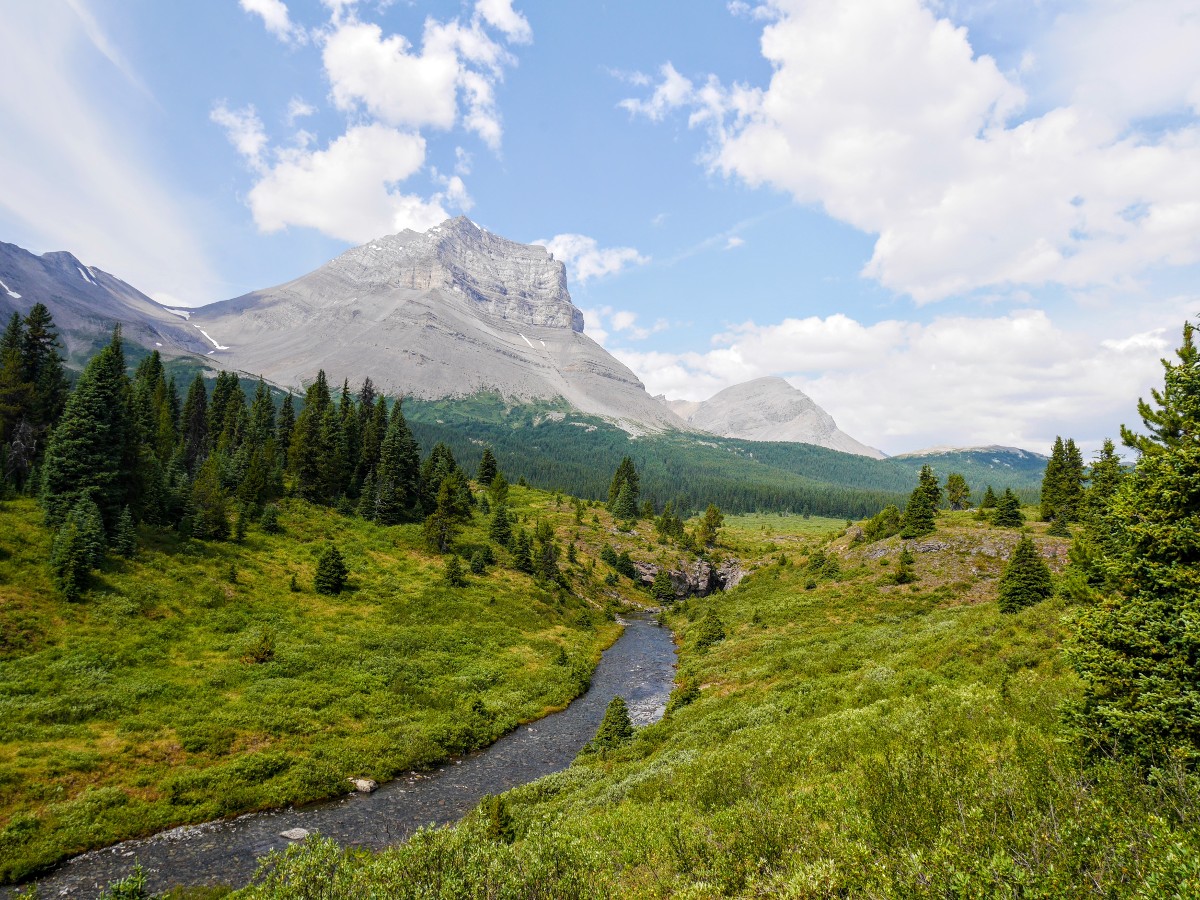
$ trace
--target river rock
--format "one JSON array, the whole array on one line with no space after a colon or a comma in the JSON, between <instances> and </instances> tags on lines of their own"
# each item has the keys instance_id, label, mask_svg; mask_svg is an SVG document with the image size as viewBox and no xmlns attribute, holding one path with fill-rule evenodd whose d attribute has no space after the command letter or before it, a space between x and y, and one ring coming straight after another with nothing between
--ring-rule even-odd
<instances>
[{"instance_id":1,"label":"river rock","mask_svg":"<svg viewBox=\"0 0 1200 900\"><path fill-rule=\"evenodd\" d=\"M309 836L310 832L306 829L298 827L281 832L280 836L292 841L298 841L303 840Z\"/></svg>"},{"instance_id":2,"label":"river rock","mask_svg":"<svg viewBox=\"0 0 1200 900\"><path fill-rule=\"evenodd\" d=\"M371 793L377 789L378 783L374 780L367 778L351 778L347 780L353 785L356 792L365 793Z\"/></svg>"},{"instance_id":3,"label":"river rock","mask_svg":"<svg viewBox=\"0 0 1200 900\"><path fill-rule=\"evenodd\" d=\"M692 596L704 597L718 590L728 590L735 586L747 575L739 560L727 560L715 569L707 560L701 559L677 569L668 570L675 590L676 599L682 600ZM652 585L660 567L651 563L635 562L636 580L647 586Z\"/></svg>"}]
</instances>

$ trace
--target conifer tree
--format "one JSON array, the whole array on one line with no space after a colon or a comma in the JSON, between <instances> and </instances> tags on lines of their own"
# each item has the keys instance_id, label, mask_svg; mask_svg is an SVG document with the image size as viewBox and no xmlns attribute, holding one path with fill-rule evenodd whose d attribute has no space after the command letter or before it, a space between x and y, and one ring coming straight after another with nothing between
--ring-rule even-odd
<instances>
[{"instance_id":1,"label":"conifer tree","mask_svg":"<svg viewBox=\"0 0 1200 900\"><path fill-rule=\"evenodd\" d=\"M988 485L980 503L980 509L994 509L997 503L997 498L991 485Z\"/></svg>"},{"instance_id":2,"label":"conifer tree","mask_svg":"<svg viewBox=\"0 0 1200 900\"><path fill-rule=\"evenodd\" d=\"M1000 611L1004 613L1013 613L1047 599L1053 592L1052 578L1049 568L1038 552L1032 540L1027 536L1023 536L1018 543L999 580L998 603Z\"/></svg>"},{"instance_id":3,"label":"conifer tree","mask_svg":"<svg viewBox=\"0 0 1200 900\"><path fill-rule=\"evenodd\" d=\"M893 583L900 585L908 584L916 581L917 577L913 568L915 559L912 553L906 548L902 548L897 561L897 567L893 577Z\"/></svg>"},{"instance_id":4,"label":"conifer tree","mask_svg":"<svg viewBox=\"0 0 1200 900\"><path fill-rule=\"evenodd\" d=\"M657 570L651 586L651 595L658 603L670 603L676 599L675 587L667 568L663 566Z\"/></svg>"},{"instance_id":5,"label":"conifer tree","mask_svg":"<svg viewBox=\"0 0 1200 900\"><path fill-rule=\"evenodd\" d=\"M393 408L387 430L381 445L376 475L376 489L378 497L374 520L382 525L392 525L420 520L421 512L419 449L405 420L399 402Z\"/></svg>"},{"instance_id":6,"label":"conifer tree","mask_svg":"<svg viewBox=\"0 0 1200 900\"><path fill-rule=\"evenodd\" d=\"M86 588L91 567L88 559L89 555L77 526L73 520L67 520L57 531L53 541L50 561L51 577L56 590L68 601L73 602L78 600Z\"/></svg>"},{"instance_id":7,"label":"conifer tree","mask_svg":"<svg viewBox=\"0 0 1200 900\"><path fill-rule=\"evenodd\" d=\"M130 429L128 385L119 330L116 330L112 341L87 364L50 439L43 468L42 500L49 524L56 527L80 498L86 497L97 504L107 528L114 528L121 509L126 505L132 473L127 468L127 442Z\"/></svg>"},{"instance_id":8,"label":"conifer tree","mask_svg":"<svg viewBox=\"0 0 1200 900\"><path fill-rule=\"evenodd\" d=\"M501 472L497 472L495 476L490 483L488 488L489 496L494 505L504 505L507 500L509 492L509 484Z\"/></svg>"},{"instance_id":9,"label":"conifer tree","mask_svg":"<svg viewBox=\"0 0 1200 900\"><path fill-rule=\"evenodd\" d=\"M532 574L534 570L532 556L532 544L528 532L523 528L517 531L512 543L513 566L518 571L528 574Z\"/></svg>"},{"instance_id":10,"label":"conifer tree","mask_svg":"<svg viewBox=\"0 0 1200 900\"><path fill-rule=\"evenodd\" d=\"M116 532L113 541L113 549L121 556L125 558L132 558L136 550L137 536L135 525L130 509L126 506L119 517Z\"/></svg>"},{"instance_id":11,"label":"conifer tree","mask_svg":"<svg viewBox=\"0 0 1200 900\"><path fill-rule=\"evenodd\" d=\"M936 508L941 496L941 488L930 466L925 465L920 469L918 485L911 494L902 516L900 536L904 538L915 538L934 532Z\"/></svg>"},{"instance_id":12,"label":"conifer tree","mask_svg":"<svg viewBox=\"0 0 1200 900\"><path fill-rule=\"evenodd\" d=\"M964 510L970 506L970 489L964 476L959 473L951 473L947 478L945 493L951 510Z\"/></svg>"},{"instance_id":13,"label":"conifer tree","mask_svg":"<svg viewBox=\"0 0 1200 900\"><path fill-rule=\"evenodd\" d=\"M1065 446L1061 436L1056 436L1051 455L1044 472L1040 493L1040 514L1043 521L1049 521L1054 518L1056 510L1060 504L1059 496L1064 475L1065 457Z\"/></svg>"},{"instance_id":14,"label":"conifer tree","mask_svg":"<svg viewBox=\"0 0 1200 900\"><path fill-rule=\"evenodd\" d=\"M444 582L451 588L459 588L467 585L467 580L460 561L457 555L452 554L448 556L445 567L443 577Z\"/></svg>"},{"instance_id":15,"label":"conifer tree","mask_svg":"<svg viewBox=\"0 0 1200 900\"><path fill-rule=\"evenodd\" d=\"M715 544L720 530L724 523L724 518L719 508L710 502L697 528L696 539L697 544L702 548L711 546Z\"/></svg>"},{"instance_id":16,"label":"conifer tree","mask_svg":"<svg viewBox=\"0 0 1200 900\"><path fill-rule=\"evenodd\" d=\"M327 595L337 595L344 589L347 582L349 571L336 545L332 542L327 544L318 560L314 578L314 589L319 593Z\"/></svg>"},{"instance_id":17,"label":"conifer tree","mask_svg":"<svg viewBox=\"0 0 1200 900\"><path fill-rule=\"evenodd\" d=\"M592 749L601 751L615 749L628 743L633 739L635 733L626 702L618 696L613 698L607 706L605 714L596 734L590 744Z\"/></svg>"},{"instance_id":18,"label":"conifer tree","mask_svg":"<svg viewBox=\"0 0 1200 900\"><path fill-rule=\"evenodd\" d=\"M370 477L373 481L380 459L382 443L387 433L389 425L389 414L386 399L379 395L372 407L361 413L362 423L360 427L360 446L358 459L356 464L355 481L356 486L363 486ZM373 387L370 395L374 396Z\"/></svg>"},{"instance_id":19,"label":"conifer tree","mask_svg":"<svg viewBox=\"0 0 1200 900\"><path fill-rule=\"evenodd\" d=\"M182 421L183 461L189 475L194 475L208 454L208 403L207 391L202 375L198 373L192 381L182 409Z\"/></svg>"},{"instance_id":20,"label":"conifer tree","mask_svg":"<svg viewBox=\"0 0 1200 900\"><path fill-rule=\"evenodd\" d=\"M1024 516L1021 510L1020 501L1010 488L1006 488L1004 494L997 500L996 509L993 520L994 524L1001 527L1019 528L1024 522Z\"/></svg>"},{"instance_id":21,"label":"conifer tree","mask_svg":"<svg viewBox=\"0 0 1200 900\"><path fill-rule=\"evenodd\" d=\"M44 431L55 423L65 407L69 390L60 343L51 314L43 303L37 302L24 318L21 351L24 380L33 385L34 394L31 419L38 431Z\"/></svg>"},{"instance_id":22,"label":"conifer tree","mask_svg":"<svg viewBox=\"0 0 1200 900\"><path fill-rule=\"evenodd\" d=\"M432 548L444 553L448 551L462 523L469 521L471 515L469 506L464 503L461 485L465 482L459 470L454 470L441 481L433 512L427 517L424 526L424 532L427 542Z\"/></svg>"},{"instance_id":23,"label":"conifer tree","mask_svg":"<svg viewBox=\"0 0 1200 900\"><path fill-rule=\"evenodd\" d=\"M74 505L68 514L67 521L75 526L84 555L84 559L89 569L99 568L102 563L108 543L100 510L90 498L82 497Z\"/></svg>"},{"instance_id":24,"label":"conifer tree","mask_svg":"<svg viewBox=\"0 0 1200 900\"><path fill-rule=\"evenodd\" d=\"M477 473L477 481L480 485L489 486L498 473L498 466L497 461L490 447L485 447L483 451Z\"/></svg>"},{"instance_id":25,"label":"conifer tree","mask_svg":"<svg viewBox=\"0 0 1200 900\"><path fill-rule=\"evenodd\" d=\"M622 520L629 520L636 519L638 515L633 488L629 482L625 481L621 486L618 494L610 509L615 519Z\"/></svg>"},{"instance_id":26,"label":"conifer tree","mask_svg":"<svg viewBox=\"0 0 1200 900\"><path fill-rule=\"evenodd\" d=\"M278 451L283 458L281 462L284 468L288 467L287 457L289 453L295 424L294 404L292 395L289 391L284 397L276 421L276 438Z\"/></svg>"},{"instance_id":27,"label":"conifer tree","mask_svg":"<svg viewBox=\"0 0 1200 900\"><path fill-rule=\"evenodd\" d=\"M511 520L505 504L499 503L494 509L489 526L489 539L503 547L508 547L512 540Z\"/></svg>"},{"instance_id":28,"label":"conifer tree","mask_svg":"<svg viewBox=\"0 0 1200 900\"><path fill-rule=\"evenodd\" d=\"M616 515L615 510L621 496L622 488L628 487L627 495L633 507L633 515L617 516L625 519L636 518L637 512L637 504L640 493L640 477L630 457L626 456L622 460L615 473L609 487L608 504L608 510Z\"/></svg>"},{"instance_id":29,"label":"conifer tree","mask_svg":"<svg viewBox=\"0 0 1200 900\"><path fill-rule=\"evenodd\" d=\"M228 497L220 480L216 456L209 456L201 465L192 486L191 497L193 511L192 532L194 537L204 540L224 540L229 534Z\"/></svg>"},{"instance_id":30,"label":"conifer tree","mask_svg":"<svg viewBox=\"0 0 1200 900\"><path fill-rule=\"evenodd\" d=\"M1122 426L1123 441L1141 454L1132 470L1122 477L1113 472L1102 473L1101 482L1119 482L1104 518L1112 540L1102 551L1100 566L1114 587L1106 600L1083 609L1068 657L1084 682L1084 695L1076 710L1076 720L1096 747L1104 751L1118 750L1147 767L1175 761L1193 769L1200 765L1200 644L1195 623L1200 620L1200 596L1195 561L1200 558L1200 360L1195 347L1193 325L1186 323L1176 362L1164 361L1164 388L1152 392L1154 405L1141 400L1137 409L1149 434L1142 435Z\"/></svg>"}]
</instances>

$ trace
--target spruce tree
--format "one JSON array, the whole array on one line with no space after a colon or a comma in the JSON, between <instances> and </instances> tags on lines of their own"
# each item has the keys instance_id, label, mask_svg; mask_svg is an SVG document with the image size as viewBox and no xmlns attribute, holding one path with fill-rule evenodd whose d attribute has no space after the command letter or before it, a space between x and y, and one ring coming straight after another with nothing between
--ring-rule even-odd
<instances>
[{"instance_id":1,"label":"spruce tree","mask_svg":"<svg viewBox=\"0 0 1200 900\"><path fill-rule=\"evenodd\" d=\"M451 588L459 588L467 585L467 580L461 563L457 555L452 554L448 556L444 571L443 578L444 582Z\"/></svg>"},{"instance_id":2,"label":"spruce tree","mask_svg":"<svg viewBox=\"0 0 1200 900\"><path fill-rule=\"evenodd\" d=\"M183 460L188 474L194 476L208 454L208 438L207 391L202 375L198 373L192 381L182 409L182 422Z\"/></svg>"},{"instance_id":3,"label":"spruce tree","mask_svg":"<svg viewBox=\"0 0 1200 900\"><path fill-rule=\"evenodd\" d=\"M37 302L24 318L21 351L24 378L34 389L32 420L39 432L47 429L55 423L65 407L69 389L61 346L51 314L43 303Z\"/></svg>"},{"instance_id":4,"label":"spruce tree","mask_svg":"<svg viewBox=\"0 0 1200 900\"><path fill-rule=\"evenodd\" d=\"M43 467L42 501L51 527L60 524L67 512L83 496L97 503L107 528L114 528L122 508L126 505L133 474L128 468L127 444L130 428L128 386L120 335L117 330L112 341L91 360L85 368L49 441Z\"/></svg>"},{"instance_id":5,"label":"spruce tree","mask_svg":"<svg viewBox=\"0 0 1200 900\"><path fill-rule=\"evenodd\" d=\"M506 503L509 492L509 484L501 472L497 472L488 487L489 496L494 505L502 505Z\"/></svg>"},{"instance_id":6,"label":"spruce tree","mask_svg":"<svg viewBox=\"0 0 1200 900\"><path fill-rule=\"evenodd\" d=\"M497 461L490 447L485 447L483 451L477 473L477 482L481 485L486 486L490 485L492 481L498 473L498 466Z\"/></svg>"},{"instance_id":7,"label":"spruce tree","mask_svg":"<svg viewBox=\"0 0 1200 900\"><path fill-rule=\"evenodd\" d=\"M56 533L52 545L50 563L52 581L56 589L65 600L72 602L79 600L86 587L91 567L87 548L77 526L74 521L68 519Z\"/></svg>"},{"instance_id":8,"label":"spruce tree","mask_svg":"<svg viewBox=\"0 0 1200 900\"><path fill-rule=\"evenodd\" d=\"M947 478L945 491L947 500L952 510L964 510L970 506L970 488L964 476L959 473L951 473Z\"/></svg>"},{"instance_id":9,"label":"spruce tree","mask_svg":"<svg viewBox=\"0 0 1200 900\"><path fill-rule=\"evenodd\" d=\"M278 450L282 458L280 462L284 468L288 468L288 456L295 424L294 404L292 395L289 391L284 397L276 421L276 439Z\"/></svg>"},{"instance_id":10,"label":"spruce tree","mask_svg":"<svg viewBox=\"0 0 1200 900\"><path fill-rule=\"evenodd\" d=\"M724 517L720 509L714 504L709 503L697 528L696 537L697 543L701 549L715 544L721 528L724 523Z\"/></svg>"},{"instance_id":11,"label":"spruce tree","mask_svg":"<svg viewBox=\"0 0 1200 900\"><path fill-rule=\"evenodd\" d=\"M618 696L612 699L608 705L602 721L590 745L595 750L608 750L615 749L631 741L635 733L626 702Z\"/></svg>"},{"instance_id":12,"label":"spruce tree","mask_svg":"<svg viewBox=\"0 0 1200 900\"><path fill-rule=\"evenodd\" d=\"M75 527L89 569L99 568L103 561L108 543L100 510L90 498L84 497L78 500L68 514L67 521Z\"/></svg>"},{"instance_id":13,"label":"spruce tree","mask_svg":"<svg viewBox=\"0 0 1200 900\"><path fill-rule=\"evenodd\" d=\"M913 554L906 548L902 548L901 552L898 557L896 570L893 577L893 583L899 585L909 584L918 580L913 567L915 560Z\"/></svg>"},{"instance_id":14,"label":"spruce tree","mask_svg":"<svg viewBox=\"0 0 1200 900\"><path fill-rule=\"evenodd\" d=\"M1027 536L1023 536L1018 543L999 580L998 595L998 606L1002 613L1013 613L1047 599L1053 592L1053 583L1049 568L1038 552L1032 540Z\"/></svg>"},{"instance_id":15,"label":"spruce tree","mask_svg":"<svg viewBox=\"0 0 1200 900\"><path fill-rule=\"evenodd\" d=\"M918 485L914 489L902 514L900 536L904 538L916 538L935 531L936 506L940 499L941 489L931 467L926 465L921 468Z\"/></svg>"},{"instance_id":16,"label":"spruce tree","mask_svg":"<svg viewBox=\"0 0 1200 900\"><path fill-rule=\"evenodd\" d=\"M621 485L619 493L611 507L611 511L614 517L619 520L632 520L639 517L632 485L627 481Z\"/></svg>"},{"instance_id":17,"label":"spruce tree","mask_svg":"<svg viewBox=\"0 0 1200 900\"><path fill-rule=\"evenodd\" d=\"M980 504L980 509L994 509L997 503L997 498L991 485L988 485L982 498Z\"/></svg>"},{"instance_id":18,"label":"spruce tree","mask_svg":"<svg viewBox=\"0 0 1200 900\"><path fill-rule=\"evenodd\" d=\"M1095 747L1103 751L1119 750L1147 767L1177 762L1193 769L1200 765L1200 641L1195 623L1200 620L1200 592L1195 561L1200 558L1200 371L1192 324L1187 323L1175 363L1164 360L1164 388L1153 392L1154 405L1140 400L1138 409L1148 433L1144 436L1122 427L1123 441L1141 454L1132 470L1118 479L1111 472L1105 479L1120 480L1103 520L1112 537L1099 562L1113 588L1103 602L1087 606L1080 614L1077 633L1067 655L1084 682L1084 694L1076 710L1076 720Z\"/></svg>"},{"instance_id":19,"label":"spruce tree","mask_svg":"<svg viewBox=\"0 0 1200 900\"><path fill-rule=\"evenodd\" d=\"M331 542L327 544L318 560L314 578L314 588L319 593L327 595L337 595L343 590L347 582L349 572L342 557L335 544Z\"/></svg>"},{"instance_id":20,"label":"spruce tree","mask_svg":"<svg viewBox=\"0 0 1200 900\"><path fill-rule=\"evenodd\" d=\"M534 570L532 555L532 544L528 532L523 528L517 531L512 543L513 566L518 571L528 574L532 574Z\"/></svg>"},{"instance_id":21,"label":"spruce tree","mask_svg":"<svg viewBox=\"0 0 1200 900\"><path fill-rule=\"evenodd\" d=\"M651 586L651 595L658 603L670 603L676 599L675 587L667 568L663 566L658 569Z\"/></svg>"},{"instance_id":22,"label":"spruce tree","mask_svg":"<svg viewBox=\"0 0 1200 900\"><path fill-rule=\"evenodd\" d=\"M381 445L376 474L376 488L378 499L376 504L375 521L382 525L392 525L420 520L421 514L420 475L419 449L406 422L398 402L393 408L387 430Z\"/></svg>"},{"instance_id":23,"label":"spruce tree","mask_svg":"<svg viewBox=\"0 0 1200 900\"><path fill-rule=\"evenodd\" d=\"M617 516L621 518L636 518L638 501L640 493L640 477L630 457L626 456L622 460L617 469L610 484L607 504L609 511L617 515L614 511L621 497L622 488L627 488L627 494L633 506L633 515Z\"/></svg>"},{"instance_id":24,"label":"spruce tree","mask_svg":"<svg viewBox=\"0 0 1200 900\"><path fill-rule=\"evenodd\" d=\"M506 506L502 502L495 507L489 526L489 539L501 546L507 548L512 540L511 520Z\"/></svg>"},{"instance_id":25,"label":"spruce tree","mask_svg":"<svg viewBox=\"0 0 1200 900\"><path fill-rule=\"evenodd\" d=\"M1024 522L1024 516L1021 510L1021 505L1019 500L1010 488L1006 488L1004 494L998 499L993 519L994 524L1001 527L1019 528Z\"/></svg>"},{"instance_id":26,"label":"spruce tree","mask_svg":"<svg viewBox=\"0 0 1200 900\"><path fill-rule=\"evenodd\" d=\"M202 464L192 485L191 498L193 511L192 528L192 535L202 540L223 540L229 536L228 496L220 480L216 456L209 456Z\"/></svg>"},{"instance_id":27,"label":"spruce tree","mask_svg":"<svg viewBox=\"0 0 1200 900\"><path fill-rule=\"evenodd\" d=\"M1060 495L1062 490L1066 460L1065 446L1061 436L1056 436L1051 455L1044 472L1040 493L1040 514L1043 521L1049 521L1053 519L1061 503Z\"/></svg>"},{"instance_id":28,"label":"spruce tree","mask_svg":"<svg viewBox=\"0 0 1200 900\"><path fill-rule=\"evenodd\" d=\"M127 505L123 510L119 518L115 536L113 542L113 548L119 555L125 558L132 558L136 550L137 542L137 536L135 524L130 510Z\"/></svg>"}]
</instances>

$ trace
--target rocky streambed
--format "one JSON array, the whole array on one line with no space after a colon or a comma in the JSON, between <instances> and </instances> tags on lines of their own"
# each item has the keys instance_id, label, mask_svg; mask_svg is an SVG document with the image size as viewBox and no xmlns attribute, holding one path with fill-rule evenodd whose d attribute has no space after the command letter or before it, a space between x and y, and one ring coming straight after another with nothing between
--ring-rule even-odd
<instances>
[{"instance_id":1,"label":"rocky streambed","mask_svg":"<svg viewBox=\"0 0 1200 900\"><path fill-rule=\"evenodd\" d=\"M634 724L645 725L662 718L674 678L675 648L671 632L645 613L623 618L623 635L603 655L587 691L564 710L519 728L483 750L429 772L413 774L382 785L370 793L354 793L337 800L179 828L144 839L126 842L76 857L36 882L41 896L95 897L108 884L128 874L136 862L146 870L149 888L157 892L176 885L248 884L262 855L316 832L348 845L378 849L400 842L422 825L451 823L468 813L483 795L499 793L567 767L596 730L612 697L620 695L627 701ZM0 889L2 896L14 896L15 888Z\"/></svg>"}]
</instances>

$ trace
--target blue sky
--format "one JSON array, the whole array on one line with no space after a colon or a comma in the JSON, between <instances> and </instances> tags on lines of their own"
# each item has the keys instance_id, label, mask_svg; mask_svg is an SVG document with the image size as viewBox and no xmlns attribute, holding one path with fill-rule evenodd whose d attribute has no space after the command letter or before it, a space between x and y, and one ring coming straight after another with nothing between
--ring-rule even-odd
<instances>
[{"instance_id":1,"label":"blue sky","mask_svg":"<svg viewBox=\"0 0 1200 900\"><path fill-rule=\"evenodd\" d=\"M462 213L506 238L546 242L565 263L590 334L634 369L652 392L693 399L759 375L782 374L832 412L844 430L891 453L931 444L1006 443L1043 450L1061 432L1093 447L1131 417L1200 297L1200 14L1192 1L1034 3L806 0L621 2L224 0L188 5L147 0L0 0L8 74L0 88L0 238L37 251L66 248L167 303L196 305L288 280L375 236Z\"/></svg>"}]
</instances>

